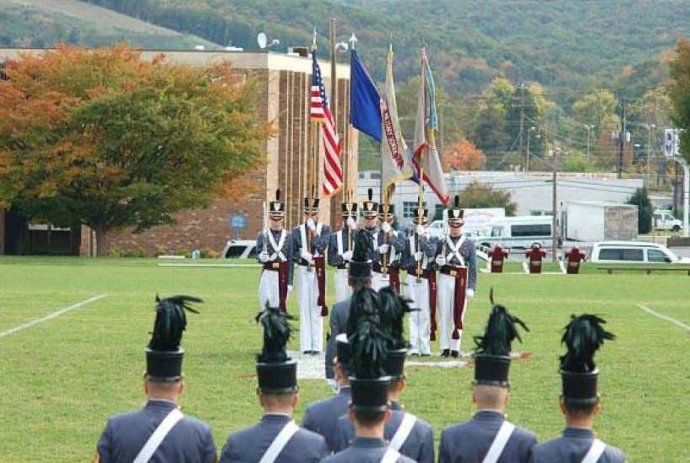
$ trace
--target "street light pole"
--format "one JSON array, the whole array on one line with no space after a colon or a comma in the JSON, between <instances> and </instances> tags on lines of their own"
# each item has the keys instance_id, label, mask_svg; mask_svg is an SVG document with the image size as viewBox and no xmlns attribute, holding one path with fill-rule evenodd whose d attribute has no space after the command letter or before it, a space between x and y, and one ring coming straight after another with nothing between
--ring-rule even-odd
<instances>
[{"instance_id":1,"label":"street light pole","mask_svg":"<svg viewBox=\"0 0 690 463\"><path fill-rule=\"evenodd\" d=\"M647 183L648 187L651 180L650 160L651 156L651 138L652 130L656 128L655 124L648 124L644 126L648 130L647 147L647 164L646 168L647 178Z\"/></svg>"},{"instance_id":2,"label":"street light pole","mask_svg":"<svg viewBox=\"0 0 690 463\"><path fill-rule=\"evenodd\" d=\"M527 135L527 145L525 161L525 170L529 172L530 166L530 138L531 132L535 130L535 126L531 126L528 130Z\"/></svg>"},{"instance_id":3,"label":"street light pole","mask_svg":"<svg viewBox=\"0 0 690 463\"><path fill-rule=\"evenodd\" d=\"M684 173L684 191L683 195L684 199L683 208L683 235L685 238L690 237L689 222L689 217L690 187L690 170L686 161L682 158L678 156L675 156L671 158L677 162L682 166Z\"/></svg>"}]
</instances>

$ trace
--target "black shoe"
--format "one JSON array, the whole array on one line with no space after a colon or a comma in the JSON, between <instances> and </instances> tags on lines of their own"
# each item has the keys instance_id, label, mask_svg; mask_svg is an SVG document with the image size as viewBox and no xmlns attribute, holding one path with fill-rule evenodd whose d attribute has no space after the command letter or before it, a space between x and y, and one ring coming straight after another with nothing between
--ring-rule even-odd
<instances>
[{"instance_id":1,"label":"black shoe","mask_svg":"<svg viewBox=\"0 0 690 463\"><path fill-rule=\"evenodd\" d=\"M452 350L450 355L454 358L458 358L459 356L459 352L455 350Z\"/></svg>"},{"instance_id":2,"label":"black shoe","mask_svg":"<svg viewBox=\"0 0 690 463\"><path fill-rule=\"evenodd\" d=\"M310 355L312 351L306 350L302 352L304 353L302 354L306 355Z\"/></svg>"},{"instance_id":3,"label":"black shoe","mask_svg":"<svg viewBox=\"0 0 690 463\"><path fill-rule=\"evenodd\" d=\"M449 349L444 349L441 354L441 357L449 357L450 353Z\"/></svg>"},{"instance_id":4,"label":"black shoe","mask_svg":"<svg viewBox=\"0 0 690 463\"><path fill-rule=\"evenodd\" d=\"M311 354L316 356L320 355L320 352L318 351L311 351Z\"/></svg>"}]
</instances>

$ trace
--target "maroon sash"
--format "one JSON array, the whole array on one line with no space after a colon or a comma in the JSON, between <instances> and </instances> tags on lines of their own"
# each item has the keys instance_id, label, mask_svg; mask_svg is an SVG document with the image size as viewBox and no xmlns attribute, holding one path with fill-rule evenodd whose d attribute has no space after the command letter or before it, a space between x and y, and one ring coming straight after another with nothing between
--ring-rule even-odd
<instances>
[{"instance_id":1,"label":"maroon sash","mask_svg":"<svg viewBox=\"0 0 690 463\"><path fill-rule=\"evenodd\" d=\"M465 305L467 282L468 284L467 277L468 271L467 267L459 267L456 269L455 280L454 305L453 309L454 329L452 335L453 340L459 339L459 333L458 331L463 329L462 315L463 315Z\"/></svg>"},{"instance_id":2,"label":"maroon sash","mask_svg":"<svg viewBox=\"0 0 690 463\"><path fill-rule=\"evenodd\" d=\"M436 338L437 325L436 316L437 290L436 272L433 270L429 270L428 273L429 300L430 318L431 322L430 335L430 340L435 342Z\"/></svg>"},{"instance_id":3,"label":"maroon sash","mask_svg":"<svg viewBox=\"0 0 690 463\"><path fill-rule=\"evenodd\" d=\"M392 268L388 267L388 273L390 285L399 296L400 293L400 272L399 268Z\"/></svg>"},{"instance_id":4,"label":"maroon sash","mask_svg":"<svg viewBox=\"0 0 690 463\"><path fill-rule=\"evenodd\" d=\"M324 317L328 316L328 308L326 305L326 300L325 296L326 290L326 281L325 262L323 256L316 256L313 258L317 274L318 293L317 305L321 307L321 316Z\"/></svg>"},{"instance_id":5,"label":"maroon sash","mask_svg":"<svg viewBox=\"0 0 690 463\"><path fill-rule=\"evenodd\" d=\"M279 264L278 272L279 284L279 310L284 313L288 312L287 311L287 306L286 305L288 289L288 261L282 262L282 260Z\"/></svg>"}]
</instances>

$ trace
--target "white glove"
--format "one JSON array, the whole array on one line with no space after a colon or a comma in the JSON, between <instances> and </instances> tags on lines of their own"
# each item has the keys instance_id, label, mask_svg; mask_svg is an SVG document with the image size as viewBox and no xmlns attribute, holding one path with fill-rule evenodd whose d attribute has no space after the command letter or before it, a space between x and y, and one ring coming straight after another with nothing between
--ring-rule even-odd
<instances>
[{"instance_id":1,"label":"white glove","mask_svg":"<svg viewBox=\"0 0 690 463\"><path fill-rule=\"evenodd\" d=\"M313 219L309 218L306 223L306 224L309 229L309 230L314 231L316 230L316 225Z\"/></svg>"},{"instance_id":2,"label":"white glove","mask_svg":"<svg viewBox=\"0 0 690 463\"><path fill-rule=\"evenodd\" d=\"M435 260L437 265L441 266L445 266L446 264L446 259L444 256L440 255L438 256L437 256Z\"/></svg>"},{"instance_id":3,"label":"white glove","mask_svg":"<svg viewBox=\"0 0 690 463\"><path fill-rule=\"evenodd\" d=\"M345 251L342 256L345 261L349 261L351 260L353 255L353 251L349 250L347 251Z\"/></svg>"},{"instance_id":4,"label":"white glove","mask_svg":"<svg viewBox=\"0 0 690 463\"><path fill-rule=\"evenodd\" d=\"M387 244L382 244L378 249L379 253L382 254L387 254L389 250L389 245Z\"/></svg>"},{"instance_id":5,"label":"white glove","mask_svg":"<svg viewBox=\"0 0 690 463\"><path fill-rule=\"evenodd\" d=\"M381 230L385 233L386 233L390 232L391 228L390 224L389 223L384 221L381 225Z\"/></svg>"},{"instance_id":6,"label":"white glove","mask_svg":"<svg viewBox=\"0 0 690 463\"><path fill-rule=\"evenodd\" d=\"M414 255L415 262L416 261L420 261L422 260L424 255L422 251L417 251Z\"/></svg>"},{"instance_id":7,"label":"white glove","mask_svg":"<svg viewBox=\"0 0 690 463\"><path fill-rule=\"evenodd\" d=\"M310 263L313 261L313 256L311 253L304 251L300 253L300 255L302 259L306 260L309 264Z\"/></svg>"},{"instance_id":8,"label":"white glove","mask_svg":"<svg viewBox=\"0 0 690 463\"><path fill-rule=\"evenodd\" d=\"M351 217L348 217L347 222L346 220L346 225L353 231L357 229L357 224L355 220Z\"/></svg>"},{"instance_id":9,"label":"white glove","mask_svg":"<svg viewBox=\"0 0 690 463\"><path fill-rule=\"evenodd\" d=\"M273 253L269 258L269 260L273 261L277 259L278 257L277 253Z\"/></svg>"},{"instance_id":10,"label":"white glove","mask_svg":"<svg viewBox=\"0 0 690 463\"><path fill-rule=\"evenodd\" d=\"M468 288L466 292L466 295L467 299L471 299L473 298L475 293L473 289L469 288Z\"/></svg>"},{"instance_id":11,"label":"white glove","mask_svg":"<svg viewBox=\"0 0 690 463\"><path fill-rule=\"evenodd\" d=\"M269 258L269 257L268 253L264 252L262 252L259 254L259 258L260 262L264 263L268 262Z\"/></svg>"},{"instance_id":12,"label":"white glove","mask_svg":"<svg viewBox=\"0 0 690 463\"><path fill-rule=\"evenodd\" d=\"M292 291L293 287L292 285L288 285L287 288L288 293L290 293Z\"/></svg>"},{"instance_id":13,"label":"white glove","mask_svg":"<svg viewBox=\"0 0 690 463\"><path fill-rule=\"evenodd\" d=\"M421 224L416 226L416 231L417 235L424 235L425 233L424 227Z\"/></svg>"}]
</instances>

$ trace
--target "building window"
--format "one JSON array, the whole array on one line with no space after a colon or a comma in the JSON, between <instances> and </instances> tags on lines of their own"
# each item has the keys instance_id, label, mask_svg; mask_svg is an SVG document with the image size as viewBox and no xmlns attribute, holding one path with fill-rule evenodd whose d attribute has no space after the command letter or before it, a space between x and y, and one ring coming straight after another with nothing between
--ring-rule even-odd
<instances>
[{"instance_id":1,"label":"building window","mask_svg":"<svg viewBox=\"0 0 690 463\"><path fill-rule=\"evenodd\" d=\"M403 217L406 218L412 218L417 214L418 202L414 201L410 202L411 201L405 201L407 202L403 202Z\"/></svg>"}]
</instances>

